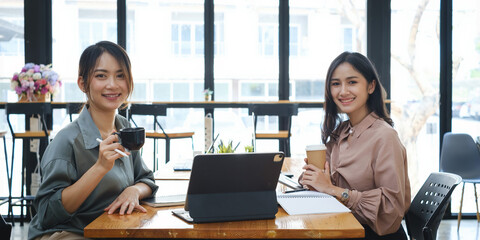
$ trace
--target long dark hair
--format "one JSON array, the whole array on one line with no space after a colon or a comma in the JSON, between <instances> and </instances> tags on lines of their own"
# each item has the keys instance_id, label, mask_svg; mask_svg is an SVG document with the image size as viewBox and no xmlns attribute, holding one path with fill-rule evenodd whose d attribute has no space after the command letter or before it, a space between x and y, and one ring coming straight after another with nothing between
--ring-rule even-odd
<instances>
[{"instance_id":1,"label":"long dark hair","mask_svg":"<svg viewBox=\"0 0 480 240\"><path fill-rule=\"evenodd\" d=\"M325 115L322 130L322 142L325 143L328 141L336 140L339 136L335 133L335 129L339 126L341 119L331 93L330 86L333 73L338 66L343 63L348 63L366 79L368 84L369 84L376 80L376 86L373 93L369 95L367 102L367 106L370 112L373 112L393 127L393 122L388 113L385 103L386 93L380 81L376 70L374 66L368 58L359 53L353 52L344 52L334 59L329 67L326 78L325 87L325 100L324 107Z\"/></svg>"},{"instance_id":2,"label":"long dark hair","mask_svg":"<svg viewBox=\"0 0 480 240\"><path fill-rule=\"evenodd\" d=\"M125 75L127 80L128 94L129 96L133 91L134 84L131 69L131 65L130 60L125 50L120 46L112 42L108 41L101 41L97 43L86 48L83 52L80 58L79 65L79 69L78 76L82 78L85 94L86 93L88 97L92 76L99 59L102 54L106 52L110 54L117 60ZM89 101L86 102L89 104Z\"/></svg>"}]
</instances>

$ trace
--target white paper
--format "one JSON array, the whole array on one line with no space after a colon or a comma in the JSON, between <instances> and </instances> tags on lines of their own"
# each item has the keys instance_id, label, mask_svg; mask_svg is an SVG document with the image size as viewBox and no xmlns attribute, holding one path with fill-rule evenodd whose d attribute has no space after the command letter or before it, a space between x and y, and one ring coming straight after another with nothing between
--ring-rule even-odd
<instances>
[{"instance_id":1,"label":"white paper","mask_svg":"<svg viewBox=\"0 0 480 240\"><path fill-rule=\"evenodd\" d=\"M314 191L297 191L299 192L287 193L283 193L277 194L277 201L282 207L289 215L313 214L324 213L331 213L350 212L350 210L337 200L337 199L330 195Z\"/></svg>"}]
</instances>

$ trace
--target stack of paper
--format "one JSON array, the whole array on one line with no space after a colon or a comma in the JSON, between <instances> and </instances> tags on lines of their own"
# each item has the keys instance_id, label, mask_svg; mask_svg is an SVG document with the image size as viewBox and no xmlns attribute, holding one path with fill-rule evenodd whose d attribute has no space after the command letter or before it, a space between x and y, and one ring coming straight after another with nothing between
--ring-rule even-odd
<instances>
[{"instance_id":1,"label":"stack of paper","mask_svg":"<svg viewBox=\"0 0 480 240\"><path fill-rule=\"evenodd\" d=\"M298 192L285 193L281 193L277 194L277 201L282 207L289 215L311 214L324 213L329 213L350 212L350 210L337 200L337 199L330 195L314 191L296 191Z\"/></svg>"},{"instance_id":2,"label":"stack of paper","mask_svg":"<svg viewBox=\"0 0 480 240\"><path fill-rule=\"evenodd\" d=\"M141 203L154 207L173 206L181 205L185 204L186 194L178 194L180 195L175 195L157 196L150 198L143 199L142 198Z\"/></svg>"}]
</instances>

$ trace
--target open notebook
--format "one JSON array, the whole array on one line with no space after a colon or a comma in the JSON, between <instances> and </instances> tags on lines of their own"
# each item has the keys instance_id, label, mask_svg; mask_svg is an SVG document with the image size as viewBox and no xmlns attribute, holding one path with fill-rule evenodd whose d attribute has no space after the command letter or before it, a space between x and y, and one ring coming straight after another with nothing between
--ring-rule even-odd
<instances>
[{"instance_id":1,"label":"open notebook","mask_svg":"<svg viewBox=\"0 0 480 240\"><path fill-rule=\"evenodd\" d=\"M333 196L315 191L296 191L298 192L284 193L277 193L277 201L282 207L289 215L311 214L324 213L329 213L350 212L350 210L341 203L335 198Z\"/></svg>"}]
</instances>

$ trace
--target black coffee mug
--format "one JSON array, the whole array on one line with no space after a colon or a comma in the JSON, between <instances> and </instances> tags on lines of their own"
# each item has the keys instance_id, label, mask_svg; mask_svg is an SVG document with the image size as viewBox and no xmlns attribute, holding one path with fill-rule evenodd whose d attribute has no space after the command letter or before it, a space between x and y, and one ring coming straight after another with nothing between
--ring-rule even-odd
<instances>
[{"instance_id":1,"label":"black coffee mug","mask_svg":"<svg viewBox=\"0 0 480 240\"><path fill-rule=\"evenodd\" d=\"M121 131L113 133L119 136L120 142L122 146L129 150L139 150L144 145L145 139L145 129L142 127L138 127L134 128L124 128L119 130Z\"/></svg>"}]
</instances>

